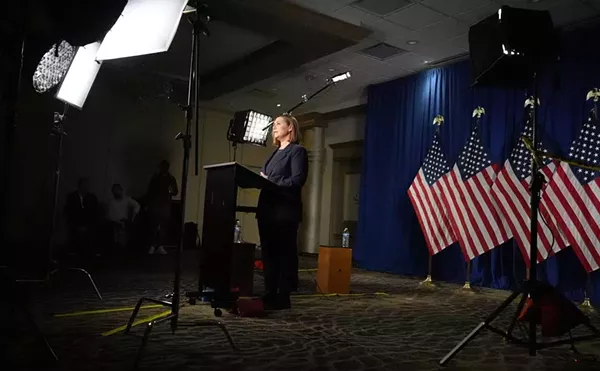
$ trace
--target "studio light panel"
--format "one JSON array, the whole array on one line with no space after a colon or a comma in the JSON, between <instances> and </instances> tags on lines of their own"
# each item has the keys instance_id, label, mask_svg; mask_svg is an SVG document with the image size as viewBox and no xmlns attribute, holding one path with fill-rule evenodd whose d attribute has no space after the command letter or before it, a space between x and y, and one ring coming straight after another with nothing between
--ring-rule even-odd
<instances>
[{"instance_id":1,"label":"studio light panel","mask_svg":"<svg viewBox=\"0 0 600 371\"><path fill-rule=\"evenodd\" d=\"M79 48L57 93L56 98L81 110L102 64L96 60L96 54L100 46L99 41Z\"/></svg>"},{"instance_id":2,"label":"studio light panel","mask_svg":"<svg viewBox=\"0 0 600 371\"><path fill-rule=\"evenodd\" d=\"M103 40L97 56L97 60L109 60L164 52L168 50L175 35L188 0L129 0L118 20Z\"/></svg>"},{"instance_id":3,"label":"studio light panel","mask_svg":"<svg viewBox=\"0 0 600 371\"><path fill-rule=\"evenodd\" d=\"M247 113L246 124L246 128L243 139L244 142L259 145L265 145L268 135L268 131L262 129L268 126L272 119L270 116L260 113L254 111L250 111Z\"/></svg>"}]
</instances>

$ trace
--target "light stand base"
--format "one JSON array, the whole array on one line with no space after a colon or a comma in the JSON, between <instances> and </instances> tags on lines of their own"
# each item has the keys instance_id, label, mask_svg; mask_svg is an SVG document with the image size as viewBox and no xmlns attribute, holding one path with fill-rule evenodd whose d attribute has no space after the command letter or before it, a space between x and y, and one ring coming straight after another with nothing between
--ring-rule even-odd
<instances>
[{"instance_id":1,"label":"light stand base","mask_svg":"<svg viewBox=\"0 0 600 371\"><path fill-rule=\"evenodd\" d=\"M534 356L537 350L539 350L561 345L600 338L600 331L590 324L588 319L587 323L583 323L593 334L545 343L533 342L529 339L525 340L517 338L512 335L512 331L516 325L520 314L526 302L526 299L530 297L530 293L536 288L538 281L527 281L520 290L513 292L502 304L480 323L464 338L438 363L443 367L485 328L503 337L506 341L529 349L529 355ZM496 328L490 324L521 294L521 299L513 316L510 325L506 331Z\"/></svg>"},{"instance_id":2,"label":"light stand base","mask_svg":"<svg viewBox=\"0 0 600 371\"><path fill-rule=\"evenodd\" d=\"M99 300L104 300L91 274L87 270L80 268L69 267L67 268L56 268L51 271L46 279L17 279L16 282L19 283L42 283L50 282L53 276L61 271L73 271L80 272L86 275L94 290L96 295Z\"/></svg>"},{"instance_id":3,"label":"light stand base","mask_svg":"<svg viewBox=\"0 0 600 371\"><path fill-rule=\"evenodd\" d=\"M211 326L218 327L224 334L233 351L237 351L238 349L225 324L219 321L211 320L202 320L189 323L183 323L179 322L180 309L184 306L179 306L177 312L173 311L173 303L166 301L143 297L138 302L129 320L124 333L129 334L134 323L136 317L144 301L162 305L166 307L171 308L172 312L165 317L159 318L147 323L142 340L141 344L138 350L134 363L134 370L138 369L152 329L157 325L170 320L172 334L174 334L178 327L184 327L188 328L193 327L204 327Z\"/></svg>"}]
</instances>

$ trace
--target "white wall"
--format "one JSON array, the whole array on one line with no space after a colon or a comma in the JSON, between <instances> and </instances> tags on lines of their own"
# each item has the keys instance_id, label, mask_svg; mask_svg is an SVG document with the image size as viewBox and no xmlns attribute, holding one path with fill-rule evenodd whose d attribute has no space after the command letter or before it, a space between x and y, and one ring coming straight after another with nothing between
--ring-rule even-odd
<instances>
[{"instance_id":1,"label":"white wall","mask_svg":"<svg viewBox=\"0 0 600 371\"><path fill-rule=\"evenodd\" d=\"M364 115L352 115L329 122L325 130L325 139L326 155L323 178L323 189L321 211L320 241L321 245L328 245L331 243L330 238L332 231L330 231L330 220L331 196L333 191L338 192L344 192L344 189L337 189L336 185L332 184L333 175L332 171L333 159L333 151L329 145L350 142L360 140L364 138L364 134L365 120Z\"/></svg>"}]
</instances>

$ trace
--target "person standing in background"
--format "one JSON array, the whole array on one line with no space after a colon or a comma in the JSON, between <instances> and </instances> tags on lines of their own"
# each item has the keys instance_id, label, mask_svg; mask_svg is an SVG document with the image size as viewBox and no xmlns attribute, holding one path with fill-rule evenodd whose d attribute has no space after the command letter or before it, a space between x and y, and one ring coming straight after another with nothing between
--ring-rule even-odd
<instances>
[{"instance_id":1,"label":"person standing in background","mask_svg":"<svg viewBox=\"0 0 600 371\"><path fill-rule=\"evenodd\" d=\"M107 204L106 215L106 219L108 223L111 237L110 244L110 248L121 248L126 247L131 225L140 210L140 206L139 203L124 193L123 187L119 184L114 184L111 189L113 197Z\"/></svg>"},{"instance_id":2,"label":"person standing in background","mask_svg":"<svg viewBox=\"0 0 600 371\"><path fill-rule=\"evenodd\" d=\"M69 229L69 243L71 252L74 252L84 256L88 256L92 254L95 247L93 245L98 219L98 214L99 210L97 197L89 191L90 186L88 178L80 178L78 181L78 189L67 195L65 207L65 212Z\"/></svg>"},{"instance_id":3,"label":"person standing in background","mask_svg":"<svg viewBox=\"0 0 600 371\"><path fill-rule=\"evenodd\" d=\"M146 197L148 210L152 221L153 235L153 240L150 249L147 253L152 254L157 253L162 254L166 254L164 247L165 233L171 217L171 209L172 197L178 195L178 186L176 180L169 171L170 165L168 161L164 160L159 165L158 171L151 179Z\"/></svg>"}]
</instances>

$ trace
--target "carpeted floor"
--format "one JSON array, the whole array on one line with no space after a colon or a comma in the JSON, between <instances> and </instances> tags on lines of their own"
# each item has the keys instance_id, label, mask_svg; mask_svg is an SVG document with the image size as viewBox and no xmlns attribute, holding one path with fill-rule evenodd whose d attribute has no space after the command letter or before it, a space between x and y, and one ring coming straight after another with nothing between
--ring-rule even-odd
<instances>
[{"instance_id":1,"label":"carpeted floor","mask_svg":"<svg viewBox=\"0 0 600 371\"><path fill-rule=\"evenodd\" d=\"M316 259L302 258L301 291L293 299L293 309L270 314L267 318L242 318L226 315L222 318L239 348L237 352L231 350L222 332L216 327L182 328L172 335L167 323L154 328L141 365L146 370L439 370L438 361L476 326L480 320L508 296L509 292L481 289L466 294L458 285L444 284L435 289L419 287L419 280L399 276L355 270L352 277L352 289L355 295L332 297L315 295ZM145 326L134 327L134 335L115 334L106 336L102 334L126 324L130 311L60 317L55 315L89 310L132 307L140 296L160 298L172 290L172 256L140 256L119 261L101 261L88 265L105 299L99 302L84 275L76 272L62 272L49 288L30 287L30 307L34 317L61 361L55 365L21 310L11 313L5 296L3 308L3 327L17 332L3 331L8 346L2 347L17 365L8 368L22 370L130 370ZM524 370L599 370L600 340L583 343L576 348L584 355L575 356L567 346L541 351L537 357L528 357L526 350L507 344L499 337L484 331L445 368L449 370L519 371ZM181 323L215 319L210 308L204 305L186 306L181 311ZM195 256L186 252L183 280L183 290L195 290ZM164 312L164 308L142 309L140 319ZM255 274L256 292L262 289L261 275ZM500 319L499 324L507 323L513 311L509 310ZM591 321L600 326L600 317L593 313Z\"/></svg>"}]
</instances>

